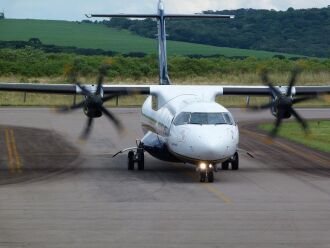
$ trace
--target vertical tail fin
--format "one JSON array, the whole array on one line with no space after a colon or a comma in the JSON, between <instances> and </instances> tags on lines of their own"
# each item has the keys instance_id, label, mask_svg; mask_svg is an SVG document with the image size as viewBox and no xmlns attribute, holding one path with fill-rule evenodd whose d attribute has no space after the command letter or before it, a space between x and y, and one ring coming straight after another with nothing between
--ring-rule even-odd
<instances>
[{"instance_id":1,"label":"vertical tail fin","mask_svg":"<svg viewBox=\"0 0 330 248\"><path fill-rule=\"evenodd\" d=\"M159 74L160 85L167 85L171 84L171 82L168 74L167 59L167 55L166 34L165 17L163 1L161 0L160 0L158 4L158 17L159 15L158 22L158 32L159 52L159 70L160 76Z\"/></svg>"},{"instance_id":2,"label":"vertical tail fin","mask_svg":"<svg viewBox=\"0 0 330 248\"><path fill-rule=\"evenodd\" d=\"M152 18L157 19L158 23L158 32L159 54L159 75L160 85L167 85L172 84L168 74L167 57L166 32L165 21L167 18L173 19L182 19L186 18L193 19L214 19L212 18L221 19L230 19L235 17L231 15L197 14L190 14L186 15L176 14L165 14L163 0L159 0L158 7L158 14L99 14L85 15L89 18L95 17L114 18Z\"/></svg>"}]
</instances>

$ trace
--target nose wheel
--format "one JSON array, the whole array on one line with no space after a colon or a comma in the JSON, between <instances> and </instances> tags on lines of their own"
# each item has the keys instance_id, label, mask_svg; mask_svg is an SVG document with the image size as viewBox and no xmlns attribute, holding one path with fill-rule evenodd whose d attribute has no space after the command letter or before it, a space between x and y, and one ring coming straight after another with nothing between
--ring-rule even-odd
<instances>
[{"instance_id":1,"label":"nose wheel","mask_svg":"<svg viewBox=\"0 0 330 248\"><path fill-rule=\"evenodd\" d=\"M137 164L137 169L140 171L142 171L146 168L144 167L145 161L144 154L144 150L141 146L139 149L138 147L136 152L132 151L129 151L128 154L128 170L134 170L135 164Z\"/></svg>"},{"instance_id":2,"label":"nose wheel","mask_svg":"<svg viewBox=\"0 0 330 248\"><path fill-rule=\"evenodd\" d=\"M211 170L200 171L200 182L204 183L204 182L208 181L206 182L213 183L214 181L214 171L210 169Z\"/></svg>"}]
</instances>

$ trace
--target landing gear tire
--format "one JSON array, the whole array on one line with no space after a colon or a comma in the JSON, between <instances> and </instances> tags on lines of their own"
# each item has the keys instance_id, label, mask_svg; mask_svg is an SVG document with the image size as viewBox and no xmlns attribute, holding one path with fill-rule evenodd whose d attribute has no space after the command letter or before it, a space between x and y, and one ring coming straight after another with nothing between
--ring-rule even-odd
<instances>
[{"instance_id":1,"label":"landing gear tire","mask_svg":"<svg viewBox=\"0 0 330 248\"><path fill-rule=\"evenodd\" d=\"M138 163L137 161L138 165L138 169L139 171L143 171L144 169L144 153L143 149L138 149Z\"/></svg>"},{"instance_id":2,"label":"landing gear tire","mask_svg":"<svg viewBox=\"0 0 330 248\"><path fill-rule=\"evenodd\" d=\"M226 162L223 162L221 166L222 170L228 170L229 168L229 161L224 161Z\"/></svg>"},{"instance_id":3,"label":"landing gear tire","mask_svg":"<svg viewBox=\"0 0 330 248\"><path fill-rule=\"evenodd\" d=\"M204 183L206 180L206 175L207 177L206 172L200 172L200 182Z\"/></svg>"},{"instance_id":4,"label":"landing gear tire","mask_svg":"<svg viewBox=\"0 0 330 248\"><path fill-rule=\"evenodd\" d=\"M215 172L211 171L207 173L207 178L209 183L213 183L214 181L214 173Z\"/></svg>"},{"instance_id":5,"label":"landing gear tire","mask_svg":"<svg viewBox=\"0 0 330 248\"><path fill-rule=\"evenodd\" d=\"M134 170L134 153L133 151L129 151L128 154L128 170Z\"/></svg>"},{"instance_id":6,"label":"landing gear tire","mask_svg":"<svg viewBox=\"0 0 330 248\"><path fill-rule=\"evenodd\" d=\"M236 152L234 156L233 157L231 164L232 166L232 170L239 170L239 156L237 152Z\"/></svg>"}]
</instances>

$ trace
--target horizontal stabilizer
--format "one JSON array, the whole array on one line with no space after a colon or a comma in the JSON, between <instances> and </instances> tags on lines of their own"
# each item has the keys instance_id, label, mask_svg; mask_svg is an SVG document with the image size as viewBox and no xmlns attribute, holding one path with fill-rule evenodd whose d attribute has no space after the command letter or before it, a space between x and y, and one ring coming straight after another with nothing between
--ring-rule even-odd
<instances>
[{"instance_id":1,"label":"horizontal stabilizer","mask_svg":"<svg viewBox=\"0 0 330 248\"><path fill-rule=\"evenodd\" d=\"M86 17L91 18L95 17L102 18L159 18L159 15L155 14L92 14L90 15L86 15Z\"/></svg>"},{"instance_id":2,"label":"horizontal stabilizer","mask_svg":"<svg viewBox=\"0 0 330 248\"><path fill-rule=\"evenodd\" d=\"M225 15L207 14L167 14L166 13L165 18L182 19L232 19L236 17L233 15Z\"/></svg>"},{"instance_id":3,"label":"horizontal stabilizer","mask_svg":"<svg viewBox=\"0 0 330 248\"><path fill-rule=\"evenodd\" d=\"M168 14L164 15L164 18L179 19L232 19L236 17L233 15L226 15L206 14ZM160 15L156 14L93 14L89 15L86 15L86 17L91 18L156 18L160 18Z\"/></svg>"}]
</instances>

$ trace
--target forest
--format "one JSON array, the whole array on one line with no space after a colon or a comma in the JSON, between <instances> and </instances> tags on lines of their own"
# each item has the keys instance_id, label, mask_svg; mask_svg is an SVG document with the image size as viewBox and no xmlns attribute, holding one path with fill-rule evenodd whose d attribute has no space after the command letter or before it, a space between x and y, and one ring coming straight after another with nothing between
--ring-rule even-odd
<instances>
[{"instance_id":1,"label":"forest","mask_svg":"<svg viewBox=\"0 0 330 248\"><path fill-rule=\"evenodd\" d=\"M317 9L297 9L290 8L286 11L244 9L217 11L207 11L203 13L218 14L227 14L236 15L235 19L227 20L167 20L167 31L169 40L182 41L228 47L246 49L262 50L295 54L316 57L330 57L330 7ZM154 38L157 32L155 22L150 19L140 20L118 19L113 18L109 21L102 21L108 26L123 29L127 29L135 33L145 37Z\"/></svg>"}]
</instances>

